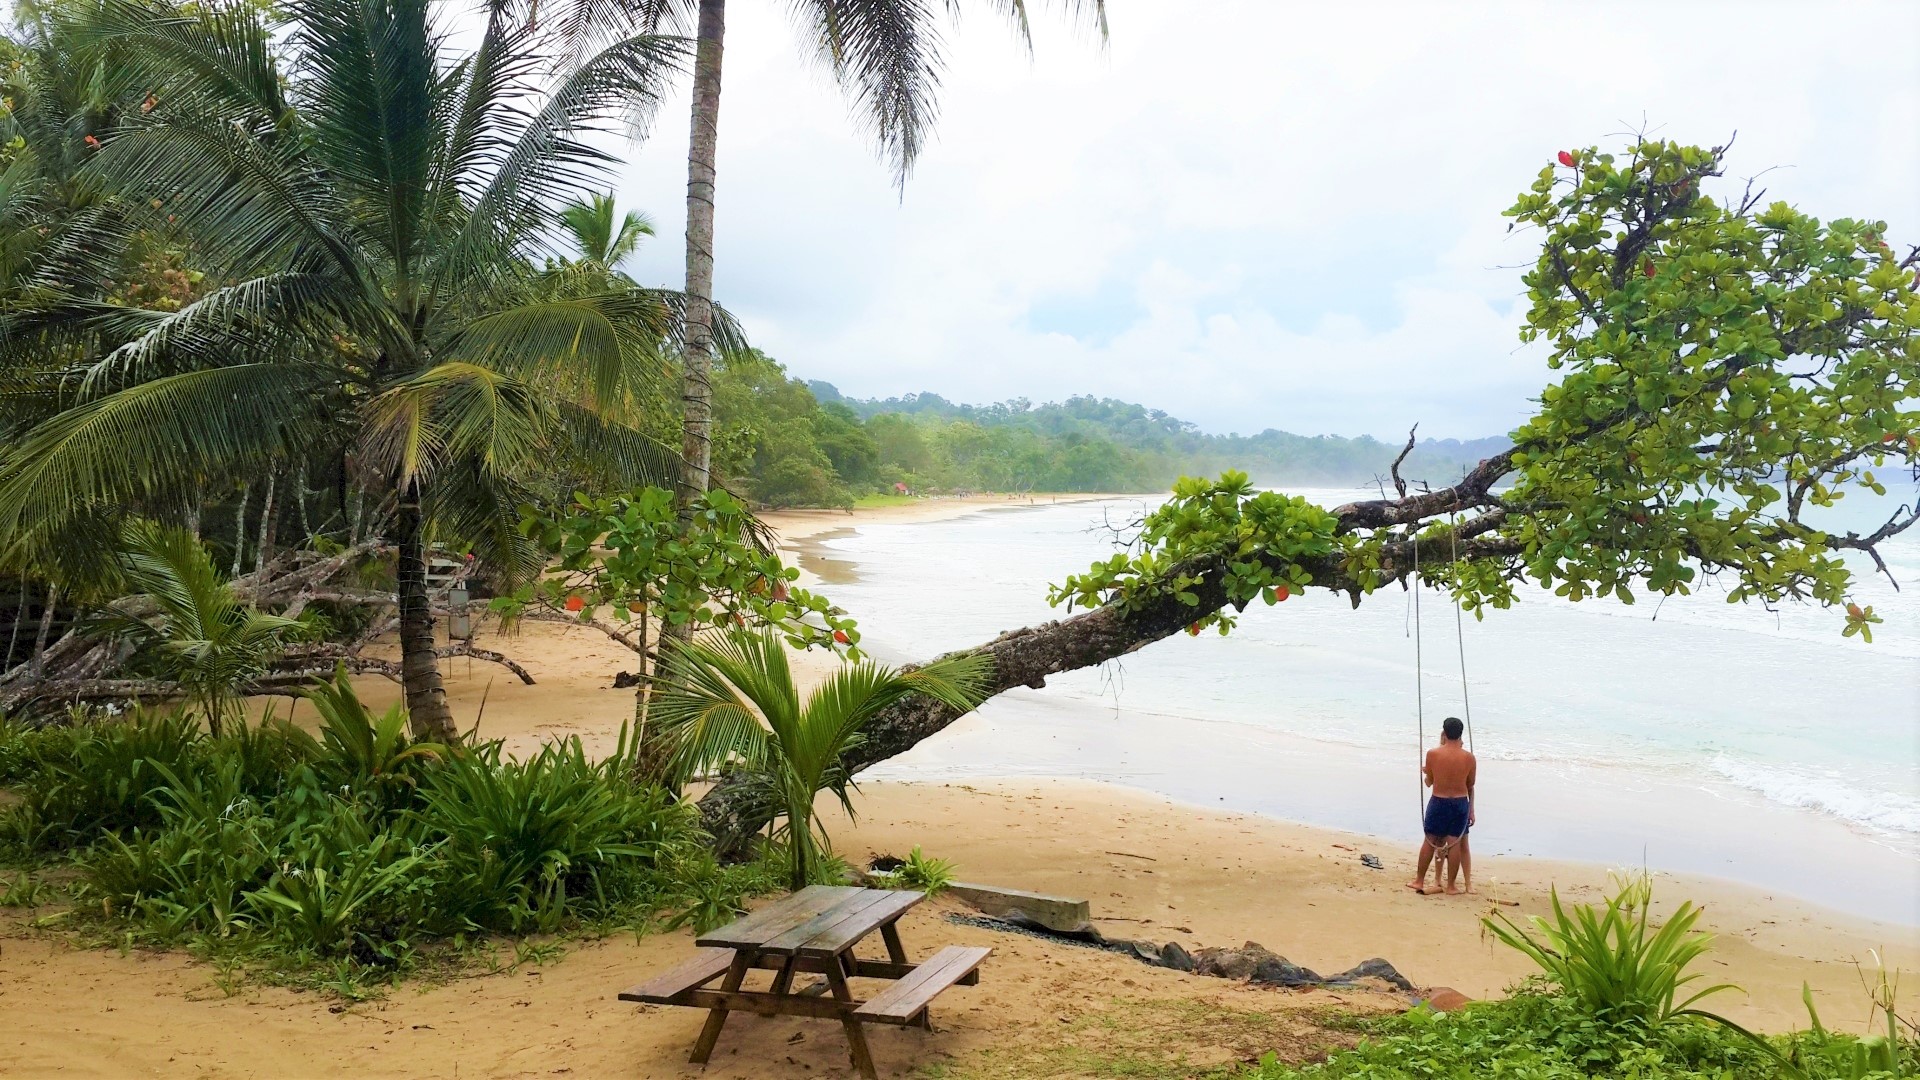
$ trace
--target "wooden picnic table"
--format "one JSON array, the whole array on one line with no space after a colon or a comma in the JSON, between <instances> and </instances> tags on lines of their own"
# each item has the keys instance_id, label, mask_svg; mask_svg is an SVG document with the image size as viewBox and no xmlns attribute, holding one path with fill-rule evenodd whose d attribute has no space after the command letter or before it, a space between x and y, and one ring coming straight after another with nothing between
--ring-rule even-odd
<instances>
[{"instance_id":1,"label":"wooden picnic table","mask_svg":"<svg viewBox=\"0 0 1920 1080\"><path fill-rule=\"evenodd\" d=\"M896 925L901 916L925 898L920 892L812 885L697 939L698 953L683 965L619 994L621 1000L709 1009L708 1018L689 1060L706 1063L731 1010L749 1011L765 1016L806 1016L841 1020L855 1069L870 1080L878 1076L861 1025L867 1022L931 1028L929 1002L952 985L978 983L978 968L992 950L948 945L919 965L909 962ZM866 1001L855 999L848 980L856 978L892 980L892 985ZM854 947L878 930L888 953L885 961L856 957ZM744 989L746 975L755 968L774 971L769 990ZM795 993L792 978L797 973L819 974L825 979ZM707 986L717 978L722 979L717 989Z\"/></svg>"}]
</instances>

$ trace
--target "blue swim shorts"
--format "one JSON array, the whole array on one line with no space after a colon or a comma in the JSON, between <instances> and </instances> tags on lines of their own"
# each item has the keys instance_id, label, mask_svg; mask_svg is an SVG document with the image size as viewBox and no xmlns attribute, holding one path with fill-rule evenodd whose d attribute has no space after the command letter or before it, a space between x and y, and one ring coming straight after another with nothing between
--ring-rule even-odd
<instances>
[{"instance_id":1,"label":"blue swim shorts","mask_svg":"<svg viewBox=\"0 0 1920 1080\"><path fill-rule=\"evenodd\" d=\"M1467 834L1471 803L1468 797L1441 797L1435 796L1430 798L1424 819L1425 835L1443 838L1461 837Z\"/></svg>"}]
</instances>

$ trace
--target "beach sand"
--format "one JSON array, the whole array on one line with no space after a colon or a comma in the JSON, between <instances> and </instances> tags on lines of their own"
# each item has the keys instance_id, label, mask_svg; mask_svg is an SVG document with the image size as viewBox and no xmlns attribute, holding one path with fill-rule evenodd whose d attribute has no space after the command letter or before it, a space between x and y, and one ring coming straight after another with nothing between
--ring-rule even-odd
<instances>
[{"instance_id":1,"label":"beach sand","mask_svg":"<svg viewBox=\"0 0 1920 1080\"><path fill-rule=\"evenodd\" d=\"M848 1075L843 1040L831 1023L735 1016L705 1073L684 1063L702 1017L690 1011L618 1004L613 994L686 955L687 931L574 945L560 960L434 986L404 985L382 1000L349 1005L323 996L253 986L227 997L210 968L178 955L76 949L58 936L23 929L29 912L0 913L0 1073L11 1076L511 1076L734 1077ZM1494 995L1528 973L1528 963L1481 932L1481 916L1543 913L1551 885L1575 902L1601 896L1607 868L1518 857L1479 858L1477 897L1418 897L1407 890L1412 838L1391 841L1195 807L1129 789L1087 782L1024 779L946 783L867 782L856 797L856 823L823 806L835 848L853 861L919 847L956 863L961 879L1086 898L1106 935L1204 947L1256 942L1324 974L1383 956L1421 987L1450 986L1476 997ZM940 905L923 905L902 925L909 948L920 955L946 943L992 945L982 984L943 997L936 1035L887 1029L874 1036L884 1075L949 1060L960 1077L1084 1076L1111 1065L1115 1054L1203 1065L1254 1058L1270 1047L1294 1058L1351 1037L1316 1026L1315 1011L1335 1004L1364 1011L1405 1006L1397 995L1259 989L1151 968L1124 956L948 923ZM1772 1031L1805 1025L1799 986L1809 981L1829 1025L1859 1028L1868 1008L1855 963L1872 964L1871 949L1908 973L1920 966L1916 928L1855 919L1724 881L1657 876L1663 908L1686 898L1706 905L1705 926L1719 936L1703 970L1748 989L1711 1002L1733 1018ZM523 662L538 682L527 687L493 664L453 660L445 673L455 717L519 751L570 734L602 749L632 712L632 692L610 686L633 655L590 628L530 622L511 637L483 626L484 641ZM930 520L1013 503L1006 499L941 500L873 511L768 515L791 547L862 521ZM398 687L376 677L361 684L374 703L397 699ZM1379 855L1383 871L1362 867L1364 853ZM814 656L802 668L817 674L830 660Z\"/></svg>"}]
</instances>

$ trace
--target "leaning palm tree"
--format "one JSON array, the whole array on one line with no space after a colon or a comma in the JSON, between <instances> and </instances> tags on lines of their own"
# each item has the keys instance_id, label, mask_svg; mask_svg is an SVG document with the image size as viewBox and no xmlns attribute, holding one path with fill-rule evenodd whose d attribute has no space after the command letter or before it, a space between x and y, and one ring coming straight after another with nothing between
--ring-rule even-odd
<instances>
[{"instance_id":1,"label":"leaning palm tree","mask_svg":"<svg viewBox=\"0 0 1920 1080\"><path fill-rule=\"evenodd\" d=\"M145 654L149 662L193 699L215 736L236 712L247 683L265 673L289 641L300 636L305 628L300 622L257 610L242 602L219 573L204 546L184 530L135 519L125 529L122 572L127 584L150 600L154 611L138 615L114 612L94 622L92 632L117 635Z\"/></svg>"},{"instance_id":2,"label":"leaning palm tree","mask_svg":"<svg viewBox=\"0 0 1920 1080\"><path fill-rule=\"evenodd\" d=\"M600 40L614 27L694 29L697 41L693 75L685 241L686 330L683 384L683 498L707 489L710 475L711 369L715 348L712 296L716 168L726 0L548 0L523 0L527 9L547 18L558 7L553 23L575 45ZM944 64L941 20L967 6L958 0L788 0L803 46L818 58L850 96L902 185L931 131L937 112L936 96ZM1093 27L1104 41L1107 29L1105 0L1057 0L1071 18ZM1008 20L1031 49L1027 0L985 0L985 5Z\"/></svg>"},{"instance_id":3,"label":"leaning palm tree","mask_svg":"<svg viewBox=\"0 0 1920 1080\"><path fill-rule=\"evenodd\" d=\"M644 239L655 235L654 223L640 211L630 211L616 220L616 209L612 195L594 194L584 201L574 203L561 210L561 221L585 261L608 273L617 272L618 266L635 252Z\"/></svg>"},{"instance_id":4,"label":"leaning palm tree","mask_svg":"<svg viewBox=\"0 0 1920 1080\"><path fill-rule=\"evenodd\" d=\"M740 630L706 641L675 642L666 661L665 691L653 711L662 738L673 748L668 771L681 782L731 762L760 774L777 817L783 817L791 888L801 889L813 878L824 837L817 836L812 809L818 792L831 790L851 817L851 778L843 759L861 743L868 719L911 694L921 694L965 712L980 702L990 673L989 661L975 654L899 672L868 661L843 665L803 698L795 684L780 635Z\"/></svg>"},{"instance_id":5,"label":"leaning palm tree","mask_svg":"<svg viewBox=\"0 0 1920 1080\"><path fill-rule=\"evenodd\" d=\"M591 137L650 109L682 59L678 42L646 33L621 37L564 63L555 33L511 16L502 0L486 6L484 31L471 51L456 51L425 0L292 0L272 29L250 0L104 0L86 7L72 38L149 93L103 140L89 165L137 216L129 227L108 222L46 272L43 298L10 316L0 344L16 356L83 357L39 372L62 407L12 440L0 469L0 534L17 546L43 543L71 520L104 507L172 505L208 477L239 477L275 461L329 459L385 499L395 549L404 695L416 734L441 741L455 736L436 661L426 569L433 541L475 550L500 574L531 573L538 557L515 529L519 471L558 453L590 457L638 483L673 471L678 461L635 428L635 388L665 376L681 325L678 295L620 285L555 295L533 262L559 232L572 194L619 163ZM180 238L219 286L175 313L108 304L70 283L96 281L134 228Z\"/></svg>"}]
</instances>

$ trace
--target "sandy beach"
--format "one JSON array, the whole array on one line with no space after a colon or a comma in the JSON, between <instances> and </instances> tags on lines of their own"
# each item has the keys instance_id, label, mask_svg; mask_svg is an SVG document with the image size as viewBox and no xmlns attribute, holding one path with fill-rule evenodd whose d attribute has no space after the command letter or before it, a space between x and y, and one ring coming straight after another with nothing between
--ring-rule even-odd
<instances>
[{"instance_id":1,"label":"sandy beach","mask_svg":"<svg viewBox=\"0 0 1920 1080\"><path fill-rule=\"evenodd\" d=\"M843 1044L830 1024L737 1017L712 1068L702 1073L683 1064L701 1017L688 1011L618 1004L613 994L686 954L688 931L572 945L562 959L433 986L410 985L359 1005L271 988L219 989L211 969L179 956L76 949L58 937L24 930L25 912L0 915L0 1009L9 1019L0 1041L6 1075L117 1076L521 1076L734 1077L848 1074ZM1383 956L1420 987L1450 986L1477 998L1496 994L1528 973L1528 963L1481 932L1480 917L1544 912L1550 887L1576 902L1600 896L1608 868L1512 856L1477 859L1478 895L1422 898L1409 892L1410 844L1193 806L1111 784L1037 779L862 783L854 823L828 807L824 821L839 853L859 863L874 854L903 855L915 845L956 863L961 879L1086 898L1108 937L1180 942L1189 948L1257 942L1319 972L1336 971ZM959 989L939 1015L937 1034L887 1030L875 1042L884 1075L949 1061L959 1076L1083 1076L1076 1049L1141 1041L1140 1053L1171 1053L1151 1033L1175 1023L1193 1035L1178 1051L1197 1065L1255 1058L1265 1048L1313 1049L1350 1037L1314 1024L1316 1011L1334 1003L1362 1011L1405 1007L1401 995L1276 991L1159 970L1117 954L952 924L940 903L917 909L902 926L915 952L954 942L995 948L980 987ZM1770 1031L1805 1026L1800 984L1809 982L1828 1024L1857 1028L1868 1010L1856 964L1872 965L1871 949L1904 972L1920 967L1916 928L1854 918L1721 880L1658 875L1658 898L1701 902L1717 943L1706 964L1710 978L1746 987L1713 1003L1731 1017ZM484 626L486 643L519 659L537 680L529 687L489 663L451 661L446 684L456 718L518 749L570 734L605 747L632 711L631 691L612 689L613 673L631 667L631 653L589 628L530 622L510 636ZM787 545L804 559L807 540L867 522L929 521L1018 503L977 497L846 513L804 512L768 515ZM371 678L362 687L375 704L395 699L399 688ZM1360 855L1378 854L1385 869L1366 869Z\"/></svg>"}]
</instances>

